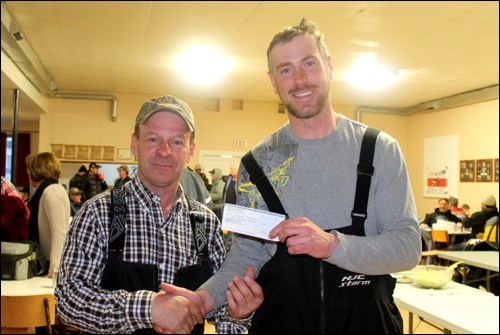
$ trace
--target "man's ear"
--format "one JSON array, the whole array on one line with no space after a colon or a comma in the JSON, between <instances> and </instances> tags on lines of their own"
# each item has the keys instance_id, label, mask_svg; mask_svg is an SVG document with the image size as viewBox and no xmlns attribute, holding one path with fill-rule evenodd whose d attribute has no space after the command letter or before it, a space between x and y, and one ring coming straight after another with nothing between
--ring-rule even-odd
<instances>
[{"instance_id":1,"label":"man's ear","mask_svg":"<svg viewBox=\"0 0 500 335\"><path fill-rule=\"evenodd\" d=\"M188 157L187 158L187 162L185 163L189 163L192 159L194 156L194 154L196 146L196 142L194 141L193 140L190 144Z\"/></svg>"},{"instance_id":2,"label":"man's ear","mask_svg":"<svg viewBox=\"0 0 500 335\"><path fill-rule=\"evenodd\" d=\"M134 133L131 136L131 151L134 156L137 157L137 139Z\"/></svg>"}]
</instances>

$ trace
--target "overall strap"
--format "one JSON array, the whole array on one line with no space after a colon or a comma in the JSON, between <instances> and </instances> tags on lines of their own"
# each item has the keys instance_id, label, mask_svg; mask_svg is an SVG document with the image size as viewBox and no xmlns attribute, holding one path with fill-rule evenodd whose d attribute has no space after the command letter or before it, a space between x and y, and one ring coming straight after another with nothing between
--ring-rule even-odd
<instances>
[{"instance_id":1,"label":"overall strap","mask_svg":"<svg viewBox=\"0 0 500 335\"><path fill-rule=\"evenodd\" d=\"M122 251L124 246L125 236L125 221L126 213L125 194L124 189L120 188L115 188L111 190L110 197L111 201L110 216L110 225L109 250L112 251Z\"/></svg>"},{"instance_id":2,"label":"overall strap","mask_svg":"<svg viewBox=\"0 0 500 335\"><path fill-rule=\"evenodd\" d=\"M198 223L195 217L195 213L192 209L190 199L187 195L186 200L188 204L190 221L192 229L196 244L196 248L199 256L208 256L208 246L205 229L204 224Z\"/></svg>"},{"instance_id":3,"label":"overall strap","mask_svg":"<svg viewBox=\"0 0 500 335\"><path fill-rule=\"evenodd\" d=\"M355 198L353 209L351 213L352 221L353 226L364 235L364 222L367 216L367 208L371 178L374 172L373 162L376 140L380 130L369 127L365 132L361 146L359 162L357 168L358 174ZM276 193L262 170L252 155L251 150L242 157L242 162L250 175L250 181L256 185L262 195L264 200L270 211L287 215Z\"/></svg>"},{"instance_id":4,"label":"overall strap","mask_svg":"<svg viewBox=\"0 0 500 335\"><path fill-rule=\"evenodd\" d=\"M364 236L364 223L367 217L367 208L371 179L374 172L373 162L376 140L380 130L374 128L368 127L364 135L362 142L357 170L358 177L357 180L355 197L353 209L351 213L352 223L353 226L356 231L356 235Z\"/></svg>"},{"instance_id":5,"label":"overall strap","mask_svg":"<svg viewBox=\"0 0 500 335\"><path fill-rule=\"evenodd\" d=\"M269 210L272 212L283 214L288 218L288 216L278 196L264 173L261 168L256 161L251 151L249 151L243 156L241 160L249 174L250 180L252 183L256 185L264 200Z\"/></svg>"}]
</instances>

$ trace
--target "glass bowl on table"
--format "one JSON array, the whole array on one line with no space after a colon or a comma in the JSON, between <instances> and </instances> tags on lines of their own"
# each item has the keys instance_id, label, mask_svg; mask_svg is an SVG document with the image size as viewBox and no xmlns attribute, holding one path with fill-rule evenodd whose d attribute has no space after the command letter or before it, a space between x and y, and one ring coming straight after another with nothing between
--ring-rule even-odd
<instances>
[{"instance_id":1,"label":"glass bowl on table","mask_svg":"<svg viewBox=\"0 0 500 335\"><path fill-rule=\"evenodd\" d=\"M411 272L413 278L413 282L417 285L423 288L429 288L438 289L443 287L451 280L454 273L454 267L450 267L430 265L417 265Z\"/></svg>"}]
</instances>

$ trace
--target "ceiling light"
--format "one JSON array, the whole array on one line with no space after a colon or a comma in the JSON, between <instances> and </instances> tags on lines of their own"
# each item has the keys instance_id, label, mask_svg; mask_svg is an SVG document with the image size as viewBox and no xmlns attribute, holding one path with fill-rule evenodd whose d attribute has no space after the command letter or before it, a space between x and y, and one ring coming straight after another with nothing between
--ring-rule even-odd
<instances>
[{"instance_id":1,"label":"ceiling light","mask_svg":"<svg viewBox=\"0 0 500 335\"><path fill-rule=\"evenodd\" d=\"M175 68L184 79L190 83L197 85L206 85L213 84L221 80L233 66L234 62L232 58L224 55L211 48L203 46L195 46L177 56L175 63Z\"/></svg>"},{"instance_id":2,"label":"ceiling light","mask_svg":"<svg viewBox=\"0 0 500 335\"><path fill-rule=\"evenodd\" d=\"M347 73L344 78L348 83L357 88L365 90L378 90L383 89L391 85L397 80L398 74L396 71L387 68L379 64L375 56L373 54L358 58Z\"/></svg>"}]
</instances>

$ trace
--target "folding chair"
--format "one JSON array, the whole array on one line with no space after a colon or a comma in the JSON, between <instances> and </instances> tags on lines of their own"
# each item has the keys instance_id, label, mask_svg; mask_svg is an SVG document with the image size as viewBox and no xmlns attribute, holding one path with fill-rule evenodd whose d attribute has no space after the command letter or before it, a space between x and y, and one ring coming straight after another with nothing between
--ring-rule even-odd
<instances>
[{"instance_id":1,"label":"folding chair","mask_svg":"<svg viewBox=\"0 0 500 335\"><path fill-rule=\"evenodd\" d=\"M450 245L450 239L449 234L447 230L442 230L432 229L431 232L431 237L433 245L433 250L439 251L442 250L448 250ZM433 259L435 259L435 264L447 264L450 262L447 260L440 260L437 256Z\"/></svg>"},{"instance_id":2,"label":"folding chair","mask_svg":"<svg viewBox=\"0 0 500 335\"><path fill-rule=\"evenodd\" d=\"M438 251L443 250L448 250L450 243L450 239L449 234L447 230L443 230L431 229L431 236L433 248L432 250L422 252L422 258L420 264L426 264L427 257L432 257L434 265L438 265L441 263L446 264L450 262L441 260L437 257Z\"/></svg>"},{"instance_id":3,"label":"folding chair","mask_svg":"<svg viewBox=\"0 0 500 335\"><path fill-rule=\"evenodd\" d=\"M55 300L54 295L48 294L40 294L42 295L20 296L1 296L1 334L20 334L33 333L36 327L46 327L46 334L52 334L52 326L55 322Z\"/></svg>"}]
</instances>

